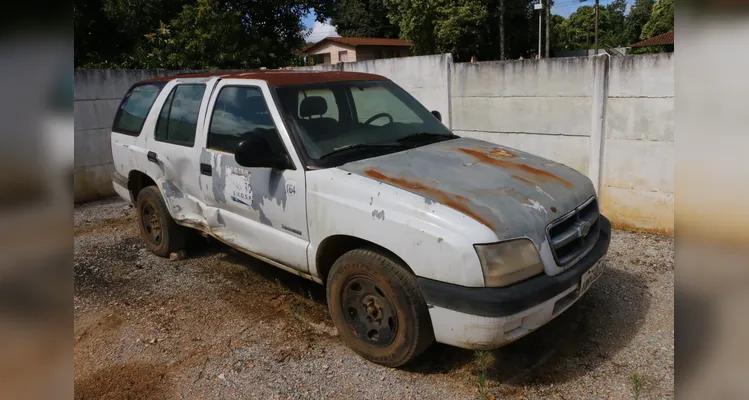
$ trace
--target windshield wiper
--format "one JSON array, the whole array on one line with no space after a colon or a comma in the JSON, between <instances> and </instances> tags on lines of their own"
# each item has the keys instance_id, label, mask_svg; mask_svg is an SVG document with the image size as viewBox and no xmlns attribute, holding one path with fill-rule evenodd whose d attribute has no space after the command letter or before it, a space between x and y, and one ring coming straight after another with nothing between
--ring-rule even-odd
<instances>
[{"instance_id":1,"label":"windshield wiper","mask_svg":"<svg viewBox=\"0 0 749 400\"><path fill-rule=\"evenodd\" d=\"M440 133L424 132L417 133L411 134L396 140L399 143L418 141L426 139L439 139L446 140L458 138L459 136L451 133L447 134Z\"/></svg>"},{"instance_id":2,"label":"windshield wiper","mask_svg":"<svg viewBox=\"0 0 749 400\"><path fill-rule=\"evenodd\" d=\"M334 150L319 157L321 160L329 157L335 155L343 153L351 150L362 149L402 149L405 147L403 145L396 143L356 143L358 144L353 144L334 149Z\"/></svg>"}]
</instances>

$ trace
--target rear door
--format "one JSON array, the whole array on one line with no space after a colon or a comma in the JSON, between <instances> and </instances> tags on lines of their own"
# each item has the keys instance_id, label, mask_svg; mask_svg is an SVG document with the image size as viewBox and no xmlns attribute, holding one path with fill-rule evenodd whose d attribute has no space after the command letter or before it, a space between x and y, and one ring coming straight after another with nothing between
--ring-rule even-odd
<instances>
[{"instance_id":1,"label":"rear door","mask_svg":"<svg viewBox=\"0 0 749 400\"><path fill-rule=\"evenodd\" d=\"M159 186L174 219L183 224L202 227L205 223L201 204L205 203L199 184L199 160L202 146L201 137L202 130L198 129L204 122L210 96L211 89L215 84L215 79L206 78L194 79L178 79L169 83L164 89L160 98L166 97L161 103L154 106L158 113L146 139L148 166L147 174L153 178Z\"/></svg>"},{"instance_id":2,"label":"rear door","mask_svg":"<svg viewBox=\"0 0 749 400\"><path fill-rule=\"evenodd\" d=\"M203 144L206 148L200 156L201 170L201 187L208 206L205 215L214 235L231 244L297 271L308 272L306 252L308 244L305 177L304 170L276 107L267 84L263 81L240 79L220 80L214 91L209 106L208 119L205 124L206 140ZM239 142L254 135L263 135L268 141L273 151L286 152L296 168L281 170L270 168L248 168L240 166L235 161L234 152Z\"/></svg>"}]
</instances>

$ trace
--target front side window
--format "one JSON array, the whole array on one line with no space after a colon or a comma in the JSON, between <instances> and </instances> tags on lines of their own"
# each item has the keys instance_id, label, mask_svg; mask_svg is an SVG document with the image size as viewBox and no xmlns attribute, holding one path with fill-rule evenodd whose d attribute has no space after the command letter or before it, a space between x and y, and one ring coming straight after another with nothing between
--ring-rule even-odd
<instances>
[{"instance_id":1,"label":"front side window","mask_svg":"<svg viewBox=\"0 0 749 400\"><path fill-rule=\"evenodd\" d=\"M115 116L113 124L113 131L120 133L136 136L140 134L142 128L146 118L156 98L166 83L158 83L144 84L133 87L123 100Z\"/></svg>"},{"instance_id":2,"label":"front side window","mask_svg":"<svg viewBox=\"0 0 749 400\"><path fill-rule=\"evenodd\" d=\"M264 136L271 147L275 151L282 151L283 146L278 136L276 128L260 88L245 86L226 86L219 92L211 118L208 137L207 148L225 152L233 154L240 142L256 135Z\"/></svg>"},{"instance_id":3,"label":"front side window","mask_svg":"<svg viewBox=\"0 0 749 400\"><path fill-rule=\"evenodd\" d=\"M276 87L278 102L285 117L297 133L309 164L318 167L330 167L356 160L408 149L456 137L413 97L392 82L384 81L355 81Z\"/></svg>"},{"instance_id":4,"label":"front side window","mask_svg":"<svg viewBox=\"0 0 749 400\"><path fill-rule=\"evenodd\" d=\"M193 147L197 128L197 122L203 97L205 90L205 85L201 84L180 84L175 87L170 94L161 110L154 135L156 140L174 144Z\"/></svg>"}]
</instances>

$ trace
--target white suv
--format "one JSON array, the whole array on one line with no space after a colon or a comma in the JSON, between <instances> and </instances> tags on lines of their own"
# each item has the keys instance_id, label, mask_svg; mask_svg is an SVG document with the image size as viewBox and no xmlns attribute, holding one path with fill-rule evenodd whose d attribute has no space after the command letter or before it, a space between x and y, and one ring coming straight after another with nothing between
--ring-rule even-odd
<instances>
[{"instance_id":1,"label":"white suv","mask_svg":"<svg viewBox=\"0 0 749 400\"><path fill-rule=\"evenodd\" d=\"M610 238L610 223L599 212L593 184L585 176L566 166L520 151L455 135L408 93L381 75L342 72L253 71L242 73L191 75L163 78L138 83L127 93L115 117L111 139L115 170L112 183L120 196L136 204L142 236L150 250L161 257L184 248L188 230L195 229L282 269L326 285L329 310L343 340L364 358L388 366L400 366L427 349L434 341L471 349L488 349L502 346L545 324L575 302L601 273Z\"/></svg>"}]
</instances>

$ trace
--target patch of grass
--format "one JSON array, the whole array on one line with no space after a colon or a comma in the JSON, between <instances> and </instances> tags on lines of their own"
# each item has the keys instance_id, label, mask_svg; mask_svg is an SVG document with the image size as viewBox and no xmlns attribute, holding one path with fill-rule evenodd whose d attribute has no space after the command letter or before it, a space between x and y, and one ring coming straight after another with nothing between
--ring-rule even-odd
<instances>
[{"instance_id":1,"label":"patch of grass","mask_svg":"<svg viewBox=\"0 0 749 400\"><path fill-rule=\"evenodd\" d=\"M474 352L474 358L477 369L477 392L480 399L487 400L493 400L494 396L488 392L487 370L490 363L491 355L486 351L478 350Z\"/></svg>"},{"instance_id":2,"label":"patch of grass","mask_svg":"<svg viewBox=\"0 0 749 400\"><path fill-rule=\"evenodd\" d=\"M630 380L632 386L632 390L633 396L635 400L639 400L641 389L642 391L642 379L640 375L636 372L631 375Z\"/></svg>"},{"instance_id":3,"label":"patch of grass","mask_svg":"<svg viewBox=\"0 0 749 400\"><path fill-rule=\"evenodd\" d=\"M123 276L124 272L124 271L123 267L119 265L114 265L116 266L112 267L111 274L114 279L119 279Z\"/></svg>"}]
</instances>

